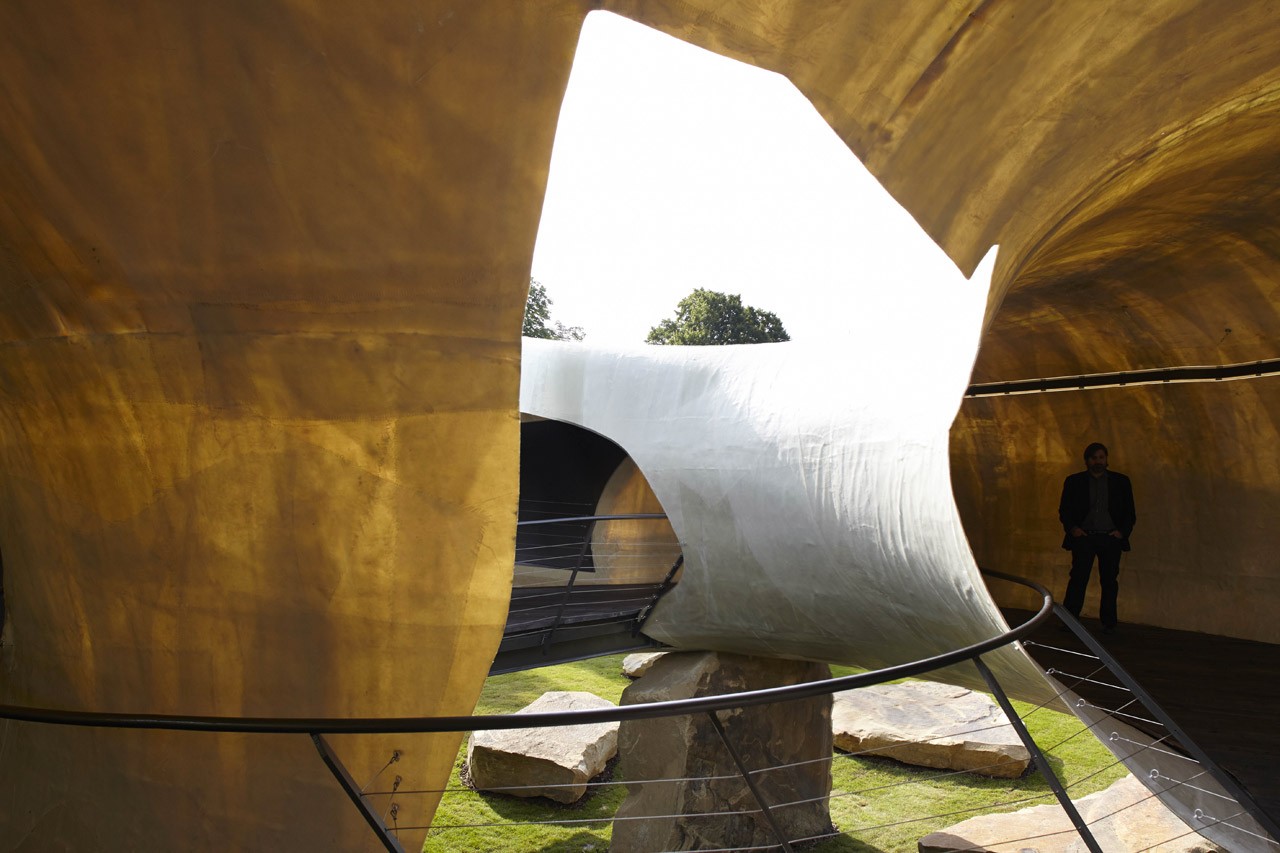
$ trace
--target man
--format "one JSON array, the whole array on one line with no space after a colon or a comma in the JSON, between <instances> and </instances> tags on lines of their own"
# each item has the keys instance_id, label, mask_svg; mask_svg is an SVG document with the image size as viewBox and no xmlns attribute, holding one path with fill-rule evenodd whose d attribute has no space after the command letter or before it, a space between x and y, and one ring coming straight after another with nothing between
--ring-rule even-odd
<instances>
[{"instance_id":1,"label":"man","mask_svg":"<svg viewBox=\"0 0 1280 853\"><path fill-rule=\"evenodd\" d=\"M1121 553L1130 550L1129 537L1136 521L1136 515L1130 479L1125 475L1108 470L1108 450L1103 444L1094 442L1083 451L1086 470L1068 476L1064 481L1059 508L1059 517L1065 532L1062 548L1072 552L1072 565L1064 602L1065 608L1078 617L1081 611L1094 560L1097 559L1101 588L1100 616L1105 634L1114 633L1117 623L1118 576Z\"/></svg>"}]
</instances>

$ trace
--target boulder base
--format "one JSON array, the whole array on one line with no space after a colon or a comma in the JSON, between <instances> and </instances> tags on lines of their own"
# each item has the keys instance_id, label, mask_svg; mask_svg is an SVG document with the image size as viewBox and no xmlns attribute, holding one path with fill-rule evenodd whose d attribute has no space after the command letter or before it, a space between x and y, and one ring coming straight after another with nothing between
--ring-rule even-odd
<instances>
[{"instance_id":1,"label":"boulder base","mask_svg":"<svg viewBox=\"0 0 1280 853\"><path fill-rule=\"evenodd\" d=\"M468 746L467 759L473 785L479 790L492 791L523 797L544 797L563 803L573 803L586 793L586 783L602 771L617 752L618 722L574 726L473 732ZM551 691L516 713L545 713L615 707L613 703L587 692Z\"/></svg>"},{"instance_id":2,"label":"boulder base","mask_svg":"<svg viewBox=\"0 0 1280 853\"><path fill-rule=\"evenodd\" d=\"M924 681L874 686L835 694L832 714L835 747L850 752L864 752L918 766L968 771L1001 778L1021 777L1030 762L1030 754L997 704L985 695L959 687Z\"/></svg>"},{"instance_id":3,"label":"boulder base","mask_svg":"<svg viewBox=\"0 0 1280 853\"><path fill-rule=\"evenodd\" d=\"M619 735L620 771L628 781L628 796L617 812L610 849L616 853L636 851L747 848L778 843L707 714L623 722ZM790 841L832 832L829 811L831 740L830 696L718 713L730 741L750 770L809 761L813 762L752 776ZM829 678L829 667L819 664L706 652L664 654L647 673L624 691L622 705L713 695L792 684ZM639 780L694 780L641 784Z\"/></svg>"},{"instance_id":4,"label":"boulder base","mask_svg":"<svg viewBox=\"0 0 1280 853\"><path fill-rule=\"evenodd\" d=\"M1220 853L1221 848L1193 833L1134 777L1126 776L1107 789L1074 802L1101 848L1109 853ZM1064 812L1056 802L1006 814L975 817L925 837L918 842L919 853L949 853L962 850L972 853L1084 853L1087 849Z\"/></svg>"}]
</instances>

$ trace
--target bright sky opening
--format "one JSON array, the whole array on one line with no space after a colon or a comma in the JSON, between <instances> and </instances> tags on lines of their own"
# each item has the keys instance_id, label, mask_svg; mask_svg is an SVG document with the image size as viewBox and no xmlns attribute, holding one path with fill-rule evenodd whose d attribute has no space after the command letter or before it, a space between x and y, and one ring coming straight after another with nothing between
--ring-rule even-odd
<instances>
[{"instance_id":1,"label":"bright sky opening","mask_svg":"<svg viewBox=\"0 0 1280 853\"><path fill-rule=\"evenodd\" d=\"M697 287L740 294L747 304L778 314L794 342L832 343L856 337L861 346L926 349L930 358L973 360L986 296L985 287L964 281L948 258L864 168L805 97L783 76L711 53L611 13L593 12L586 18L559 122L533 266L533 276L548 288L554 320L585 328L587 345L641 345L650 327L673 315L677 302Z\"/></svg>"}]
</instances>

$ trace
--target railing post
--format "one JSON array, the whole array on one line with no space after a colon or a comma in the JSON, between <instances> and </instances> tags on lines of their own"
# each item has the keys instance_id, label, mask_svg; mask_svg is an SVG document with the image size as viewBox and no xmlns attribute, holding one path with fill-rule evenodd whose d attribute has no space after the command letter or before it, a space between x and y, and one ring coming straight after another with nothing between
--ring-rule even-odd
<instances>
[{"instance_id":1,"label":"railing post","mask_svg":"<svg viewBox=\"0 0 1280 853\"><path fill-rule=\"evenodd\" d=\"M771 811L761 791L752 779L750 772L729 740L716 711L708 711L707 715L725 747L738 769L775 836L785 853L793 853L791 845Z\"/></svg>"},{"instance_id":2,"label":"railing post","mask_svg":"<svg viewBox=\"0 0 1280 853\"><path fill-rule=\"evenodd\" d=\"M388 853L406 853L399 841L392 835L379 815L371 809L350 775L335 753L321 734L313 733L310 736L323 761L374 832Z\"/></svg>"},{"instance_id":3,"label":"railing post","mask_svg":"<svg viewBox=\"0 0 1280 853\"><path fill-rule=\"evenodd\" d=\"M1031 755L1036 767L1049 785L1088 849L1093 853L1104 853L1089 829L1087 824L1069 797L1045 756L1029 733L993 674L985 664L980 655L972 659L1011 724Z\"/></svg>"},{"instance_id":4,"label":"railing post","mask_svg":"<svg viewBox=\"0 0 1280 853\"><path fill-rule=\"evenodd\" d=\"M1185 732L1165 711L1148 691L1143 688L1123 667L1080 623L1076 618L1059 603L1055 602L1052 611L1072 632L1144 706L1178 742L1185 751L1208 772L1213 779L1244 808L1249 815L1274 838L1280 838L1280 826L1276 822L1229 773L1224 772Z\"/></svg>"},{"instance_id":5,"label":"railing post","mask_svg":"<svg viewBox=\"0 0 1280 853\"><path fill-rule=\"evenodd\" d=\"M632 631L632 637L637 636L652 613L656 604L667 591L674 586L672 580L683 564L684 556L681 552L677 557L667 574L659 585L653 597L640 612L637 616Z\"/></svg>"},{"instance_id":6,"label":"railing post","mask_svg":"<svg viewBox=\"0 0 1280 853\"><path fill-rule=\"evenodd\" d=\"M556 613L554 620L542 642L542 650L544 655L548 652L553 636L560 624L572 593L577 577L581 569L589 547L596 522L594 518L587 523L574 567Z\"/></svg>"}]
</instances>

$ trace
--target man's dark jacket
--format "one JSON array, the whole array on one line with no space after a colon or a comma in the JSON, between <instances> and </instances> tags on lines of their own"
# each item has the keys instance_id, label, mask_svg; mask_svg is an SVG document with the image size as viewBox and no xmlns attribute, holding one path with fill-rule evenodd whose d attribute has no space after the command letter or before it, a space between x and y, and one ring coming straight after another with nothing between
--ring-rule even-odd
<instances>
[{"instance_id":1,"label":"man's dark jacket","mask_svg":"<svg viewBox=\"0 0 1280 853\"><path fill-rule=\"evenodd\" d=\"M1086 470L1068 476L1064 481L1059 510L1059 517L1065 532L1062 548L1071 551L1071 528L1082 525L1090 511L1090 473ZM1131 483L1128 476L1109 470L1106 475L1108 486L1108 511L1117 529L1122 535L1122 551L1130 551L1129 537L1136 522L1136 514Z\"/></svg>"}]
</instances>

